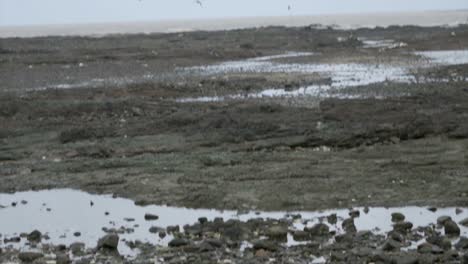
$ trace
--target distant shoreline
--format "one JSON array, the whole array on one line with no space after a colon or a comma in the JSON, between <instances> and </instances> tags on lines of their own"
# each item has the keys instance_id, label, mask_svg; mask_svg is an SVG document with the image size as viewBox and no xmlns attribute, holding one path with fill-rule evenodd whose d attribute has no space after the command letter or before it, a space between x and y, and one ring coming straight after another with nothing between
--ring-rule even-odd
<instances>
[{"instance_id":1,"label":"distant shoreline","mask_svg":"<svg viewBox=\"0 0 468 264\"><path fill-rule=\"evenodd\" d=\"M185 32L203 30L209 31L220 30L228 30L272 26L286 26L293 27L317 24L325 26L333 26L338 28L349 29L366 27L366 28L379 26L386 27L393 25L438 26L454 26L468 23L468 10L457 10L453 11L432 11L410 12L384 13L346 14L315 15L307 16L256 17L208 19L174 20L127 22L103 23L77 24L50 25L16 26L0 26L0 38L21 37L62 36L101 36L113 34L164 33Z\"/></svg>"}]
</instances>

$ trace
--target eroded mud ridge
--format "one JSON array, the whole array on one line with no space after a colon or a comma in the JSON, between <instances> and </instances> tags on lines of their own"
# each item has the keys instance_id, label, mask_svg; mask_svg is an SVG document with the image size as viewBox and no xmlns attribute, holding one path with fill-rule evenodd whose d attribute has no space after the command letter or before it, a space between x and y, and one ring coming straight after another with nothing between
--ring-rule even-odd
<instances>
[{"instance_id":1,"label":"eroded mud ridge","mask_svg":"<svg viewBox=\"0 0 468 264\"><path fill-rule=\"evenodd\" d=\"M428 213L427 207L450 208L448 214L466 238L461 221L465 218L468 201L468 26L455 27L394 27L346 31L323 27L285 28L278 27L217 32L196 32L179 34L119 35L99 38L79 37L56 37L25 39L0 39L0 191L2 199L20 191L68 188L132 199L138 205L158 205L235 211L222 221L209 218L194 226L198 218L186 223L173 222L183 228L174 237L166 227L164 243L158 245L159 231L151 235L157 240L138 243L136 253L119 248L123 257L136 263L156 262L193 263L247 263L251 262L334 263L463 263L466 252L463 239L454 239L449 249L443 223L437 228L438 210L427 223L417 223L408 212L402 212L413 226L394 235L393 226L380 232L370 227L359 227L359 221L384 207L401 208L415 206ZM49 233L50 245L34 249L21 247L28 239L20 236L35 231L19 226L14 233L3 231L2 241L20 237L20 244L1 251L2 257L16 261L19 251L41 251L47 261L69 253L77 231L83 239L87 236L83 228L68 227L64 242L56 241L52 231L37 226L42 238ZM356 232L337 233L331 224L323 234L311 235L296 223L318 218L305 214L331 208L359 208L360 218L355 218ZM121 216L114 227L100 223L85 251L82 263L102 256L101 262L123 260L93 251L105 227L119 235L119 246L134 240L121 233ZM26 220L35 199L2 202L4 212L24 212L17 217ZM289 246L266 235L268 228L278 228L281 238L303 235L305 242ZM281 215L262 220L231 216L246 212L280 211ZM97 202L91 207L88 200L82 207L95 210L87 220L113 219ZM37 209L54 223L52 201ZM286 211L302 211L302 221L284 216ZM145 220L139 229L124 221L127 228L148 234ZM169 216L159 215L162 222L176 214L172 210ZM342 230L341 221L350 217L346 211L337 225ZM181 247L167 245L174 238ZM265 240L266 246L255 246L258 240ZM109 237L112 248L117 239ZM429 245L419 245L423 237ZM455 208L464 209L456 215Z\"/></svg>"}]
</instances>

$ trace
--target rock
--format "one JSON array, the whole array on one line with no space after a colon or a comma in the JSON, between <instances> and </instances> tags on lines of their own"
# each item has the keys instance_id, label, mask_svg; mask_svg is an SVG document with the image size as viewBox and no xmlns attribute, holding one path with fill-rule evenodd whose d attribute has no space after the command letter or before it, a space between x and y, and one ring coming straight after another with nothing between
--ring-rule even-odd
<instances>
[{"instance_id":1,"label":"rock","mask_svg":"<svg viewBox=\"0 0 468 264\"><path fill-rule=\"evenodd\" d=\"M83 255L84 252L83 252L85 248L85 244L83 243L77 242L70 244L70 250L74 256L79 256Z\"/></svg>"},{"instance_id":2,"label":"rock","mask_svg":"<svg viewBox=\"0 0 468 264\"><path fill-rule=\"evenodd\" d=\"M27 240L31 242L36 242L36 243L40 242L42 237L42 233L40 231L36 230L33 231L27 235Z\"/></svg>"},{"instance_id":3,"label":"rock","mask_svg":"<svg viewBox=\"0 0 468 264\"><path fill-rule=\"evenodd\" d=\"M167 235L168 234L164 231L160 231L158 234L158 235L161 239L166 237Z\"/></svg>"},{"instance_id":4,"label":"rock","mask_svg":"<svg viewBox=\"0 0 468 264\"><path fill-rule=\"evenodd\" d=\"M459 222L459 224L465 227L468 227L468 218L465 218L465 219Z\"/></svg>"},{"instance_id":5,"label":"rock","mask_svg":"<svg viewBox=\"0 0 468 264\"><path fill-rule=\"evenodd\" d=\"M81 236L81 232L74 232L73 236L74 235L76 237L80 237Z\"/></svg>"},{"instance_id":6,"label":"rock","mask_svg":"<svg viewBox=\"0 0 468 264\"><path fill-rule=\"evenodd\" d=\"M214 251L215 249L211 244L205 241L204 241L199 244L199 246L198 251L201 252L207 252Z\"/></svg>"},{"instance_id":7,"label":"rock","mask_svg":"<svg viewBox=\"0 0 468 264\"><path fill-rule=\"evenodd\" d=\"M223 246L223 242L221 240L217 239L207 239L204 241L208 243L212 246L216 248L221 248Z\"/></svg>"},{"instance_id":8,"label":"rock","mask_svg":"<svg viewBox=\"0 0 468 264\"><path fill-rule=\"evenodd\" d=\"M255 257L260 258L267 258L269 254L268 251L267 251L263 249L259 249L261 250L257 250L255 253Z\"/></svg>"},{"instance_id":9,"label":"rock","mask_svg":"<svg viewBox=\"0 0 468 264\"><path fill-rule=\"evenodd\" d=\"M19 243L21 241L21 237L20 237L16 236L18 237L4 238L4 242L5 244L10 243Z\"/></svg>"},{"instance_id":10,"label":"rock","mask_svg":"<svg viewBox=\"0 0 468 264\"><path fill-rule=\"evenodd\" d=\"M272 252L274 252L278 250L278 246L274 242L265 240L258 240L253 243L253 248L256 250L266 250Z\"/></svg>"},{"instance_id":11,"label":"rock","mask_svg":"<svg viewBox=\"0 0 468 264\"><path fill-rule=\"evenodd\" d=\"M435 207L429 207L428 210L432 212L436 212L437 210L437 208Z\"/></svg>"},{"instance_id":12,"label":"rock","mask_svg":"<svg viewBox=\"0 0 468 264\"><path fill-rule=\"evenodd\" d=\"M118 245L119 241L119 236L116 234L108 234L101 238L98 242L97 249L104 249L117 250Z\"/></svg>"},{"instance_id":13,"label":"rock","mask_svg":"<svg viewBox=\"0 0 468 264\"><path fill-rule=\"evenodd\" d=\"M451 220L451 217L449 216L441 216L437 218L437 224L441 225L443 226L446 221Z\"/></svg>"},{"instance_id":14,"label":"rock","mask_svg":"<svg viewBox=\"0 0 468 264\"><path fill-rule=\"evenodd\" d=\"M429 243L423 243L418 246L418 252L422 254L430 254L428 253L437 254L443 254L444 252L441 248L435 245L433 245Z\"/></svg>"},{"instance_id":15,"label":"rock","mask_svg":"<svg viewBox=\"0 0 468 264\"><path fill-rule=\"evenodd\" d=\"M382 247L382 250L387 251L392 251L399 250L402 246L402 244L401 243L390 238L391 239L387 239L387 240Z\"/></svg>"},{"instance_id":16,"label":"rock","mask_svg":"<svg viewBox=\"0 0 468 264\"><path fill-rule=\"evenodd\" d=\"M365 208L364 206L363 212L366 214L368 214L370 210L368 206L366 206Z\"/></svg>"},{"instance_id":17,"label":"rock","mask_svg":"<svg viewBox=\"0 0 468 264\"><path fill-rule=\"evenodd\" d=\"M445 250L448 250L452 248L452 244L450 240L447 237L438 235L433 235L426 238L426 241L431 244L436 245L440 247Z\"/></svg>"},{"instance_id":18,"label":"rock","mask_svg":"<svg viewBox=\"0 0 468 264\"><path fill-rule=\"evenodd\" d=\"M150 221L158 220L159 218L159 216L152 214L146 213L144 217L145 220Z\"/></svg>"},{"instance_id":19,"label":"rock","mask_svg":"<svg viewBox=\"0 0 468 264\"><path fill-rule=\"evenodd\" d=\"M397 212L393 212L395 213L392 213L391 218L392 222L403 222L405 220L405 216L401 213Z\"/></svg>"},{"instance_id":20,"label":"rock","mask_svg":"<svg viewBox=\"0 0 468 264\"><path fill-rule=\"evenodd\" d=\"M346 260L347 256L345 253L338 251L332 251L330 255L330 259L332 262L333 263L338 262L342 262Z\"/></svg>"},{"instance_id":21,"label":"rock","mask_svg":"<svg viewBox=\"0 0 468 264\"><path fill-rule=\"evenodd\" d=\"M342 227L346 233L356 233L357 231L356 227L354 223L354 219L352 218L347 218L349 219L345 219L342 223Z\"/></svg>"},{"instance_id":22,"label":"rock","mask_svg":"<svg viewBox=\"0 0 468 264\"><path fill-rule=\"evenodd\" d=\"M57 254L56 257L56 264L67 264L71 263L71 261L69 257L67 256L69 255L63 254Z\"/></svg>"},{"instance_id":23,"label":"rock","mask_svg":"<svg viewBox=\"0 0 468 264\"><path fill-rule=\"evenodd\" d=\"M171 240L168 245L170 246L168 247L181 247L189 245L189 241L185 239L181 238L175 238Z\"/></svg>"},{"instance_id":24,"label":"rock","mask_svg":"<svg viewBox=\"0 0 468 264\"><path fill-rule=\"evenodd\" d=\"M208 222L208 219L205 217L202 217L198 218L198 220L200 224L204 224Z\"/></svg>"},{"instance_id":25,"label":"rock","mask_svg":"<svg viewBox=\"0 0 468 264\"><path fill-rule=\"evenodd\" d=\"M399 223L395 223L393 227L394 230L403 234L407 233L408 232L412 230L413 224L410 222L397 222Z\"/></svg>"},{"instance_id":26,"label":"rock","mask_svg":"<svg viewBox=\"0 0 468 264\"><path fill-rule=\"evenodd\" d=\"M464 249L468 249L468 238L466 237L461 237L457 243L455 244L455 248L459 250Z\"/></svg>"},{"instance_id":27,"label":"rock","mask_svg":"<svg viewBox=\"0 0 468 264\"><path fill-rule=\"evenodd\" d=\"M468 264L468 253L464 253L466 254L462 257L462 264Z\"/></svg>"},{"instance_id":28,"label":"rock","mask_svg":"<svg viewBox=\"0 0 468 264\"><path fill-rule=\"evenodd\" d=\"M327 219L328 223L333 225L337 223L337 216L336 214L332 214L328 216L327 215Z\"/></svg>"},{"instance_id":29,"label":"rock","mask_svg":"<svg viewBox=\"0 0 468 264\"><path fill-rule=\"evenodd\" d=\"M311 239L310 233L305 231L302 231L298 230L293 232L293 239L296 241L307 241Z\"/></svg>"},{"instance_id":30,"label":"rock","mask_svg":"<svg viewBox=\"0 0 468 264\"><path fill-rule=\"evenodd\" d=\"M304 231L308 232L311 236L324 236L329 235L329 228L326 224L320 223L319 223L310 228L308 227L304 228Z\"/></svg>"},{"instance_id":31,"label":"rock","mask_svg":"<svg viewBox=\"0 0 468 264\"><path fill-rule=\"evenodd\" d=\"M177 224L176 226L168 226L166 229L167 232L170 233L176 233L180 232L180 228Z\"/></svg>"},{"instance_id":32,"label":"rock","mask_svg":"<svg viewBox=\"0 0 468 264\"><path fill-rule=\"evenodd\" d=\"M456 208L455 211L456 215L458 215L462 213L464 211L460 208ZM467 218L466 220L468 220Z\"/></svg>"},{"instance_id":33,"label":"rock","mask_svg":"<svg viewBox=\"0 0 468 264\"><path fill-rule=\"evenodd\" d=\"M352 210L348 213L350 217L355 218L356 218L360 216L360 211L358 210Z\"/></svg>"},{"instance_id":34,"label":"rock","mask_svg":"<svg viewBox=\"0 0 468 264\"><path fill-rule=\"evenodd\" d=\"M393 239L393 240L403 243L405 241L405 237L400 232L396 231L391 231L388 233L388 237Z\"/></svg>"},{"instance_id":35,"label":"rock","mask_svg":"<svg viewBox=\"0 0 468 264\"><path fill-rule=\"evenodd\" d=\"M35 260L43 257L43 255L42 253L34 252L20 252L18 255L18 257L21 261L26 262L26 263L35 261Z\"/></svg>"},{"instance_id":36,"label":"rock","mask_svg":"<svg viewBox=\"0 0 468 264\"><path fill-rule=\"evenodd\" d=\"M445 221L443 225L444 227L445 234L448 236L455 237L460 235L460 229L456 223L452 219Z\"/></svg>"},{"instance_id":37,"label":"rock","mask_svg":"<svg viewBox=\"0 0 468 264\"><path fill-rule=\"evenodd\" d=\"M271 239L273 239L281 241L287 241L287 237L288 231L287 227L276 225L277 226L272 226L265 231L265 235Z\"/></svg>"},{"instance_id":38,"label":"rock","mask_svg":"<svg viewBox=\"0 0 468 264\"><path fill-rule=\"evenodd\" d=\"M149 228L149 232L154 234L158 233L162 231L164 231L164 229L159 227L153 226Z\"/></svg>"}]
</instances>

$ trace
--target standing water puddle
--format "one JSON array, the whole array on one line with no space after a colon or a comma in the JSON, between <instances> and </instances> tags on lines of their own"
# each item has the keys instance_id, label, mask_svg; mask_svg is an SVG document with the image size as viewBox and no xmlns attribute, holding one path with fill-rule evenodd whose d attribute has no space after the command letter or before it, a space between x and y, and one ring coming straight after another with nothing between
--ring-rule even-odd
<instances>
[{"instance_id":1,"label":"standing water puddle","mask_svg":"<svg viewBox=\"0 0 468 264\"><path fill-rule=\"evenodd\" d=\"M223 101L227 99L241 99L271 97L281 97L314 96L323 98L330 97L347 97L346 94L332 94L328 92L331 88L344 89L342 88L361 86L389 81L403 83L416 82L415 78L411 73L412 70L437 66L443 66L464 64L468 63L468 50L451 50L447 51L430 51L414 52L414 55L421 57L421 60L415 60L414 64L406 65L374 64L348 63L332 63L328 64L318 63L284 63L273 61L276 59L309 56L313 56L315 53L295 52L290 52L274 56L260 57L236 61L228 61L223 63L212 65L198 66L178 69L179 72L204 76L222 75L228 73L317 73L324 77L331 78L331 85L315 85L304 87L294 91L287 91L283 89L269 89L256 93L209 97L181 98L175 101L184 103L193 102L214 102ZM396 43L391 40L364 40L364 48L392 48L404 46L404 43Z\"/></svg>"},{"instance_id":2,"label":"standing water puddle","mask_svg":"<svg viewBox=\"0 0 468 264\"><path fill-rule=\"evenodd\" d=\"M122 241L139 241L165 246L173 238L169 236L162 239L156 234L148 232L151 227L165 228L169 226L191 224L197 223L199 217L207 217L209 221L221 216L224 220L235 219L245 221L255 218L265 218L276 219L287 218L291 215L301 214L301 221L294 221L293 228L298 230L322 221L324 217L333 214L337 214L339 222L330 229L341 233L341 221L348 217L349 210L343 209L312 212L253 212L245 214L239 214L235 211L224 211L201 209L191 209L161 206L136 206L132 200L120 198L114 198L109 195L93 195L85 192L67 189L20 192L13 194L0 194L0 230L1 238L0 247L13 247L27 250L28 246L24 237L20 243L7 243L3 240L38 230L49 237L46 243L68 245L75 242L84 242L88 248L95 247L99 238L105 235L103 228L121 230L126 230L120 234ZM464 208L456 214L456 208L443 208L433 212L423 207L403 207L401 208L370 208L369 213L363 213L363 208L355 208L361 210L361 216L355 219L355 224L358 230L371 230L377 233L389 232L392 228L391 215L394 211L403 213L408 221L412 222L415 227L428 225L436 222L437 218L444 215L451 216L456 223L468 218L468 208ZM119 250L121 254L129 256L136 254L124 243L119 243ZM159 216L158 220L147 221L144 216L149 213ZM460 225L461 235L468 236L468 228ZM297 244L290 235L288 244L293 245ZM80 236L75 236L74 232L80 232Z\"/></svg>"}]
</instances>

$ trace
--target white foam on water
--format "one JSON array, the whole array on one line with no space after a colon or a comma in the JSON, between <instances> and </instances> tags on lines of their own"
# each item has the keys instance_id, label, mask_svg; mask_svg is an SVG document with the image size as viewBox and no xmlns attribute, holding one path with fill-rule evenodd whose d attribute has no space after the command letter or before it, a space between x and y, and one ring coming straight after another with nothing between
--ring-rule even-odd
<instances>
[{"instance_id":1,"label":"white foam on water","mask_svg":"<svg viewBox=\"0 0 468 264\"><path fill-rule=\"evenodd\" d=\"M136 206L132 200L120 198L114 198L109 195L93 195L85 192L67 189L20 192L13 194L0 194L0 232L2 239L37 230L51 237L44 243L63 244L70 244L74 242L81 242L86 243L87 247L94 247L101 236L105 235L102 227L118 229L122 227L134 231L121 234L121 239L128 241L138 240L154 244L165 245L170 241L171 235L161 240L157 234L149 233L149 228L154 226L162 228L173 225L195 224L200 217L207 217L209 221L221 216L224 220L237 219L244 221L256 218L280 219L292 214L302 214L302 220L294 223L294 228L299 229L321 222L328 215L336 213L339 219L338 224L330 227L338 233L342 232L340 221L348 217L349 209L341 209L312 212L252 212L245 214L240 214L236 211L224 211L204 209L192 209L153 205L147 206ZM407 220L412 222L416 226L425 226L436 222L437 217L444 215L450 215L454 221L458 222L468 217L468 208L463 208L463 213L457 215L454 208L442 208L432 212L423 207L403 207L399 208L371 208L368 214L363 213L363 208L355 208L361 211L361 216L355 219L355 224L358 230L378 230L379 234L392 230L391 213L400 212L404 214ZM130 256L136 254L122 241L119 245L119 253ZM11 246L24 249L28 248L23 237L22 243L12 243L4 244L0 241L0 247ZM155 221L145 221L144 217L146 213L156 214L160 218ZM462 235L468 236L468 228L461 226ZM300 245L289 236L288 245ZM73 232L80 232L82 236L74 237ZM128 218L134 218L132 222L127 221ZM11 206L14 201L17 206ZM28 201L24 205L21 201Z\"/></svg>"}]
</instances>

